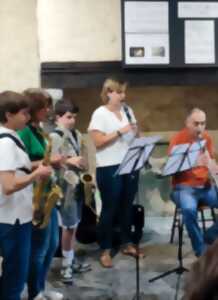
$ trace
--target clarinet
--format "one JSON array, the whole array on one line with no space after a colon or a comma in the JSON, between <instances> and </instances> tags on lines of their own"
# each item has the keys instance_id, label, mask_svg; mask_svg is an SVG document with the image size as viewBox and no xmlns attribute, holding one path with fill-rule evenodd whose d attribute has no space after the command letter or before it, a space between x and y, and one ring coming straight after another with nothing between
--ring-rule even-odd
<instances>
[{"instance_id":1,"label":"clarinet","mask_svg":"<svg viewBox=\"0 0 218 300\"><path fill-rule=\"evenodd\" d=\"M129 123L131 123L129 124L134 123L132 121L132 117L129 111L128 105L125 103L123 103L123 108Z\"/></svg>"},{"instance_id":2,"label":"clarinet","mask_svg":"<svg viewBox=\"0 0 218 300\"><path fill-rule=\"evenodd\" d=\"M216 162L212 159L209 156L209 160L207 166L210 176L215 185L218 187L218 173L214 171L214 167L216 166ZM203 136L202 133L199 133L198 136L198 142L200 146L200 142L203 140ZM206 146L206 145L202 148L202 152L205 153L207 151Z\"/></svg>"}]
</instances>

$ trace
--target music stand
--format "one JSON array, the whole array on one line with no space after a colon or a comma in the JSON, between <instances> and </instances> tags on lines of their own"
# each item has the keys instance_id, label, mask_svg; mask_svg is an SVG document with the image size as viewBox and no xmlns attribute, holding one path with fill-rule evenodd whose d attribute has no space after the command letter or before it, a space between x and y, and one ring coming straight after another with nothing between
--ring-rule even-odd
<instances>
[{"instance_id":1,"label":"music stand","mask_svg":"<svg viewBox=\"0 0 218 300\"><path fill-rule=\"evenodd\" d=\"M192 169L192 168L196 167L198 157L202 150L205 146L206 142L205 140L200 140L191 144L182 144L174 146L172 149L167 162L163 170L162 175L165 176L172 175L183 171ZM176 273L180 275L184 272L188 272L188 269L184 268L183 264L182 251L182 247L183 225L183 221L181 221L181 217L179 213L178 226L178 232L179 240L177 258L179 263L178 267L168 271L149 280L150 283L169 275L173 273Z\"/></svg>"},{"instance_id":2,"label":"music stand","mask_svg":"<svg viewBox=\"0 0 218 300\"><path fill-rule=\"evenodd\" d=\"M115 174L116 175L132 174L133 173L139 170L145 165L155 146L155 144L162 138L159 136L154 136L150 137L136 138L130 146L120 166ZM142 300L142 298L140 294L140 272L139 259L139 255L135 255L136 267L136 292L134 297L133 300ZM139 240L136 245L136 250L138 254L139 252Z\"/></svg>"}]
</instances>

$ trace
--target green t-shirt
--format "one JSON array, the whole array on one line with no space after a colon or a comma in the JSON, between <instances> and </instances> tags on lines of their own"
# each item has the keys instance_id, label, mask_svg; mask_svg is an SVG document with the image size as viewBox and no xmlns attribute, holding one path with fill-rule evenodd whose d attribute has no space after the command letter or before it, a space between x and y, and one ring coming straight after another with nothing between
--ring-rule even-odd
<instances>
[{"instance_id":1,"label":"green t-shirt","mask_svg":"<svg viewBox=\"0 0 218 300\"><path fill-rule=\"evenodd\" d=\"M37 128L30 125L28 125L22 130L18 131L18 135L19 135L26 147L26 149L31 161L34 161L41 160L44 158L46 146L46 141L40 129Z\"/></svg>"},{"instance_id":2,"label":"green t-shirt","mask_svg":"<svg viewBox=\"0 0 218 300\"><path fill-rule=\"evenodd\" d=\"M46 150L46 140L41 130L29 124L28 126L27 126L23 129L17 132L20 137L25 145L26 149L31 161L34 161L43 160ZM46 182L45 193L46 193L51 190L53 183L53 181L51 177Z\"/></svg>"}]
</instances>

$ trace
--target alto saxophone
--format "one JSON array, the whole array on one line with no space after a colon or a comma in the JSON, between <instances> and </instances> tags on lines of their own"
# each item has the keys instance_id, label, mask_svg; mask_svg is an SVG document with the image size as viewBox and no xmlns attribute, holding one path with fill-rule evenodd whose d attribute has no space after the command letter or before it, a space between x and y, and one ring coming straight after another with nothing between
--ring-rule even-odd
<instances>
[{"instance_id":1,"label":"alto saxophone","mask_svg":"<svg viewBox=\"0 0 218 300\"><path fill-rule=\"evenodd\" d=\"M91 207L92 200L93 198L93 194L95 187L94 176L90 173L88 171L88 166L87 169L85 171L81 171L80 174L80 180L83 185L84 199L85 205L89 207ZM85 143L84 137L83 137L81 142L81 146L80 150L81 156L85 158L88 165L88 154L87 147Z\"/></svg>"},{"instance_id":2,"label":"alto saxophone","mask_svg":"<svg viewBox=\"0 0 218 300\"><path fill-rule=\"evenodd\" d=\"M40 228L44 228L48 225L51 212L54 206L56 205L57 201L63 197L63 194L61 189L58 185L53 183L51 178L47 178L49 179L41 179L37 181L34 187L33 200L33 219L32 224ZM43 137L47 139L47 144L45 154L43 161L44 166L45 165L50 165L51 163L51 159L52 143L50 137L44 133L42 133Z\"/></svg>"},{"instance_id":3,"label":"alto saxophone","mask_svg":"<svg viewBox=\"0 0 218 300\"><path fill-rule=\"evenodd\" d=\"M84 171L74 167L66 167L64 171L63 178L66 182L70 184L73 191L78 191L78 193L75 193L76 197L80 198L84 198L85 205L89 206L90 208L92 200L94 188L95 188L94 176L86 171ZM83 138L82 137L81 144L79 154L80 155L88 159L88 154L86 146ZM67 144L63 144L63 152L67 152L68 145ZM66 198L65 203L66 208L69 204Z\"/></svg>"}]
</instances>

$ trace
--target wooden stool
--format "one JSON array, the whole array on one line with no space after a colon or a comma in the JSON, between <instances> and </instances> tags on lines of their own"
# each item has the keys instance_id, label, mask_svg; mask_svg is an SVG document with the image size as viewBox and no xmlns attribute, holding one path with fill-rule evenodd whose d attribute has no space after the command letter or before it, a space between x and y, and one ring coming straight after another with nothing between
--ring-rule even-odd
<instances>
[{"instance_id":1,"label":"wooden stool","mask_svg":"<svg viewBox=\"0 0 218 300\"><path fill-rule=\"evenodd\" d=\"M213 221L215 224L216 220L215 209L208 206L207 205L199 204L198 209L199 214L200 212L200 216L199 221L202 222L202 227L204 235L206 231L206 222ZM175 231L177 227L178 229L178 214L182 213L181 212L180 208L176 207L175 208L174 215L171 230L170 243L173 243L174 241ZM210 210L211 214L211 216L210 218L206 218L205 215L205 210Z\"/></svg>"}]
</instances>

